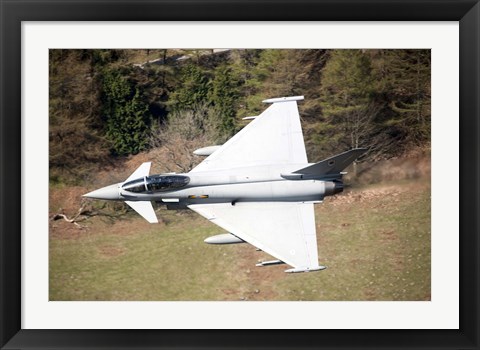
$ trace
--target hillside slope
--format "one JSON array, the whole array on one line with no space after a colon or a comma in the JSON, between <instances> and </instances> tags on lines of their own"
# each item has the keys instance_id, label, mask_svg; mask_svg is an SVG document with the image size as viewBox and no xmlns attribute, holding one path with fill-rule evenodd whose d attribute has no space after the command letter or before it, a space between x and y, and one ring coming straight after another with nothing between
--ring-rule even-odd
<instances>
[{"instance_id":1,"label":"hillside slope","mask_svg":"<svg viewBox=\"0 0 480 350\"><path fill-rule=\"evenodd\" d=\"M324 271L300 274L285 274L285 266L255 267L256 262L269 257L248 244L220 246L208 245L202 242L208 236L221 233L221 229L192 212L158 210L161 221L158 225L150 225L132 212L119 220L95 217L82 223L86 228L80 229L62 220L50 221L50 239L49 270L50 300L372 300L430 300L430 272L431 227L430 184L428 179L420 178L352 188L337 196L328 198L315 208L320 262L329 267ZM73 201L83 192L82 188L65 189L57 188L51 191L50 206L53 211Z\"/></svg>"}]
</instances>

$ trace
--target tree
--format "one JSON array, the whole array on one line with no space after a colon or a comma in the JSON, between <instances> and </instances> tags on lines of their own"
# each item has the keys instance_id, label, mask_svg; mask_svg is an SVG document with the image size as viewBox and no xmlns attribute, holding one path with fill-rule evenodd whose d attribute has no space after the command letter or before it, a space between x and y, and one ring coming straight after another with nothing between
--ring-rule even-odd
<instances>
[{"instance_id":1,"label":"tree","mask_svg":"<svg viewBox=\"0 0 480 350\"><path fill-rule=\"evenodd\" d=\"M112 152L117 155L124 155L135 154L147 148L151 119L147 104L142 100L139 88L132 88L126 78L122 77L118 71L114 70L106 70L103 76L103 106L104 116L106 123L106 136L112 143Z\"/></svg>"},{"instance_id":2,"label":"tree","mask_svg":"<svg viewBox=\"0 0 480 350\"><path fill-rule=\"evenodd\" d=\"M165 125L156 124L153 129L150 140L150 145L152 149L151 156L155 159L154 163L160 166L159 171L180 172L189 172L192 168L204 159L193 154L193 150L204 147L214 145L217 134L215 119L215 111L204 103L197 105L185 110L178 110L170 113Z\"/></svg>"},{"instance_id":3,"label":"tree","mask_svg":"<svg viewBox=\"0 0 480 350\"><path fill-rule=\"evenodd\" d=\"M326 149L330 153L339 149L349 149L367 147L371 153L382 148L386 138L376 123L375 120L381 107L375 100L374 80L371 74L371 62L369 57L360 50L333 50L322 72L321 87L321 104L323 117L316 125L323 127L317 130L325 136L317 138L317 147ZM354 162L354 173L357 167Z\"/></svg>"},{"instance_id":4,"label":"tree","mask_svg":"<svg viewBox=\"0 0 480 350\"><path fill-rule=\"evenodd\" d=\"M49 50L49 154L50 182L76 183L91 176L98 168L100 163L107 162L109 145L102 132L99 121L100 115L99 85L90 61L86 59L83 50Z\"/></svg>"},{"instance_id":5,"label":"tree","mask_svg":"<svg viewBox=\"0 0 480 350\"><path fill-rule=\"evenodd\" d=\"M209 80L207 74L197 65L193 63L189 63L181 69L180 86L170 95L170 105L172 106L172 110L182 110L187 109L199 104L205 103L208 99L210 88Z\"/></svg>"},{"instance_id":6,"label":"tree","mask_svg":"<svg viewBox=\"0 0 480 350\"><path fill-rule=\"evenodd\" d=\"M285 96L303 95L305 87L300 84L304 72L304 68L299 59L299 54L301 50L281 49L270 49L262 51L259 61L255 69L255 78L259 80L258 91L264 98L269 98Z\"/></svg>"},{"instance_id":7,"label":"tree","mask_svg":"<svg viewBox=\"0 0 480 350\"><path fill-rule=\"evenodd\" d=\"M321 96L323 114L326 119L332 124L336 126L335 133L339 134L341 142L350 148L356 148L365 146L369 146L370 141L369 138L372 127L371 123L375 115L375 110L372 99L373 91L373 80L369 58L359 50L334 50L331 54L330 59L325 66L322 75L321 86L322 98Z\"/></svg>"},{"instance_id":8,"label":"tree","mask_svg":"<svg viewBox=\"0 0 480 350\"><path fill-rule=\"evenodd\" d=\"M236 119L236 115L239 96L238 85L238 81L234 76L231 68L226 65L221 65L215 71L215 76L212 82L212 88L210 96L210 101L213 103L216 116L216 120L218 133L217 139L224 141L230 137L235 133L237 126Z\"/></svg>"},{"instance_id":9,"label":"tree","mask_svg":"<svg viewBox=\"0 0 480 350\"><path fill-rule=\"evenodd\" d=\"M230 60L229 65L232 70L232 73L238 81L240 98L239 96L237 115L239 118L243 117L257 115L262 110L261 101L265 98L257 94L262 82L258 79L258 75L256 69L262 50L256 49L245 49L241 50L233 50L230 55Z\"/></svg>"},{"instance_id":10,"label":"tree","mask_svg":"<svg viewBox=\"0 0 480 350\"><path fill-rule=\"evenodd\" d=\"M431 74L430 50L380 50L376 55L377 65L375 71L379 92L385 96L389 107L393 113L387 124L397 129L402 140L417 146L430 141L431 90L430 80Z\"/></svg>"},{"instance_id":11,"label":"tree","mask_svg":"<svg viewBox=\"0 0 480 350\"><path fill-rule=\"evenodd\" d=\"M169 50L164 49L162 50L147 50L152 57L156 57L152 64L136 65L130 72L128 76L129 81L132 81L142 92L143 98L149 107L149 111L154 120L161 122L165 119L168 112L168 102L169 96L175 89L178 83L177 70L169 61Z\"/></svg>"},{"instance_id":12,"label":"tree","mask_svg":"<svg viewBox=\"0 0 480 350\"><path fill-rule=\"evenodd\" d=\"M257 51L255 58L251 63L248 67L248 80L240 81L241 87L240 100L246 102L247 107L245 113L240 109L239 116L245 116L256 115L264 110L265 106L260 102L265 99L284 96L305 95L305 100L298 104L302 118L317 118L320 113L318 100L320 73L328 57L327 50L310 49L306 50L288 49L267 49ZM234 61L231 67L238 67L238 63ZM244 95L247 90L249 95Z\"/></svg>"}]
</instances>

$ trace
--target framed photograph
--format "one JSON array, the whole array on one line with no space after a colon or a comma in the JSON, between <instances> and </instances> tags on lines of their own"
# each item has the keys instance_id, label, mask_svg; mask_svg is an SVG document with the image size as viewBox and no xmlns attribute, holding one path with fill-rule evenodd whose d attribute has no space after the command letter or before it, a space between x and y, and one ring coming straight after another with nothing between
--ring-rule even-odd
<instances>
[{"instance_id":1,"label":"framed photograph","mask_svg":"<svg viewBox=\"0 0 480 350\"><path fill-rule=\"evenodd\" d=\"M158 347L286 348L407 348L434 347L478 349L479 262L478 207L479 28L480 6L477 1L358 1L216 2L198 1L101 2L37 1L26 3L0 0L2 9L1 60L1 248L1 349L36 348ZM260 128L270 106L279 115L298 103L295 116L302 124L309 161L308 166L280 172L288 181L299 174L316 179L326 166L336 168L350 152L367 153L371 160L391 159L375 172L360 162L349 169L358 176L363 194L353 187L314 210L309 196L295 199L312 207L311 214L292 207L273 208L285 212L271 228L278 233L298 219L291 212L298 210L304 227L317 216L318 259L307 264L292 241L284 252L279 244L247 234L261 226L268 232L269 220L231 224L217 206L212 214L205 201L215 193L188 194L188 203L158 194L147 207L131 197L165 191L164 185L188 188L190 169L214 164L217 158L233 167L236 153L202 160L191 157L191 152L214 154L207 146L224 143L245 125ZM99 204L92 199L111 199L111 184L118 182L129 197L128 206ZM325 196L343 191L341 167L322 179ZM216 235L216 228L202 218L156 208L159 203L171 210L186 206L233 234ZM209 236L205 243L250 243L254 245L212 246L194 243ZM101 169L94 165L113 155L122 160ZM237 147L250 154L254 165L255 147L250 142ZM135 123L137 134L122 132L121 123ZM393 181L387 186L371 185L377 176ZM406 153L415 154L408 163L392 159ZM146 223L160 221L161 236ZM278 117L279 134L288 136L293 123L283 132ZM325 271L284 274L324 269L322 263L333 266ZM149 160L162 165L145 170ZM159 137L147 136L147 130L157 130ZM200 94L209 103L193 102ZM308 255L316 255L304 239ZM249 209L232 199L231 205ZM267 252L277 260L264 259Z\"/></svg>"}]
</instances>

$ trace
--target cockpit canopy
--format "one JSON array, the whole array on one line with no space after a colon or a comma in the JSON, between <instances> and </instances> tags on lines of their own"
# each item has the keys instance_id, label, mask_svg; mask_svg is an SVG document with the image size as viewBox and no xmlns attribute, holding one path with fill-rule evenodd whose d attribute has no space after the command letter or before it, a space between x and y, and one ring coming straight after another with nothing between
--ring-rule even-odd
<instances>
[{"instance_id":1,"label":"cockpit canopy","mask_svg":"<svg viewBox=\"0 0 480 350\"><path fill-rule=\"evenodd\" d=\"M188 176L180 175L153 175L149 176L130 181L122 185L122 189L129 192L138 193L148 193L168 191L177 189L181 188L185 186L190 182L190 178Z\"/></svg>"}]
</instances>

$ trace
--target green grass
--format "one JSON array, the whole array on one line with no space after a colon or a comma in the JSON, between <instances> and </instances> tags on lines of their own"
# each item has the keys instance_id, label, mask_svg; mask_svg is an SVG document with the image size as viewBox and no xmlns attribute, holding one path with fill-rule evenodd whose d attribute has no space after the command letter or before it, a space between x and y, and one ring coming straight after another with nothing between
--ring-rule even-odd
<instances>
[{"instance_id":1,"label":"green grass","mask_svg":"<svg viewBox=\"0 0 480 350\"><path fill-rule=\"evenodd\" d=\"M221 264L232 263L232 252L224 247L213 249L202 242L204 238L215 233L214 227L210 227L209 223L192 215L175 217L175 213L162 211L162 215L166 215L168 219L176 219L175 224L159 225L147 225L135 217L129 223L118 222L113 225L104 225L103 229L93 232L92 228L74 239L64 238L51 238L50 243L50 300L188 300L194 295L197 300L208 300L215 299L218 291L232 279L228 269L222 269ZM177 222L191 223L191 228L185 225Z\"/></svg>"},{"instance_id":2,"label":"green grass","mask_svg":"<svg viewBox=\"0 0 480 350\"><path fill-rule=\"evenodd\" d=\"M395 187L400 191L395 195L377 196L369 201L354 201L334 206L327 202L317 210L317 230L319 238L319 253L321 263L327 265L328 269L314 276L296 275L290 280L282 280L276 288L281 299L296 300L300 297L303 300L430 300L430 192L428 186L418 193L414 190L402 190L407 184L399 184Z\"/></svg>"},{"instance_id":3,"label":"green grass","mask_svg":"<svg viewBox=\"0 0 480 350\"><path fill-rule=\"evenodd\" d=\"M112 223L96 218L88 221L88 229L80 230L65 222L55 222L50 229L50 300L430 300L430 187L428 182L402 182L393 184L362 187L316 206L317 231L320 263L329 267L324 271L299 274L287 274L283 272L288 266L255 267L256 260L267 258L265 253L256 251L249 244L218 246L208 245L202 242L207 236L222 233L221 229L192 212L158 211L164 222L153 226L133 214L126 219Z\"/></svg>"}]
</instances>

